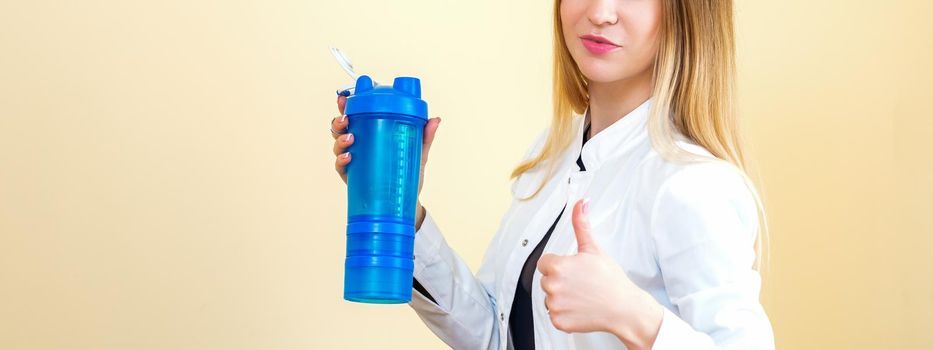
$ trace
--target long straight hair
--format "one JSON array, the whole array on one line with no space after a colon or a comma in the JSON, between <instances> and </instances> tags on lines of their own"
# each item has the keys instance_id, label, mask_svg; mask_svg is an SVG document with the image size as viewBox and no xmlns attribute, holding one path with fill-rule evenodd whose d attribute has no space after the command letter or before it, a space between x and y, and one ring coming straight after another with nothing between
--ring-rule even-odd
<instances>
[{"instance_id":1,"label":"long straight hair","mask_svg":"<svg viewBox=\"0 0 933 350\"><path fill-rule=\"evenodd\" d=\"M754 267L759 270L768 237L767 218L763 203L748 173L748 165L734 107L735 69L735 47L733 17L733 5L731 0L662 0L662 18L659 30L658 50L653 67L653 101L649 115L648 129L652 145L666 160L681 162L698 162L719 159L735 165L741 172L754 197L759 215L759 235L755 243L757 255ZM554 175L557 157L569 147L574 137L572 120L574 116L582 114L589 105L588 82L571 56L563 36L560 14L560 0L555 0L553 15L553 114L550 128L544 146L535 156L521 163L512 171L511 178L515 179L524 173L539 166L546 165L545 179L525 201L538 195L550 177ZM707 149L715 159L701 156L687 151L678 146L676 140L680 136Z\"/></svg>"}]
</instances>

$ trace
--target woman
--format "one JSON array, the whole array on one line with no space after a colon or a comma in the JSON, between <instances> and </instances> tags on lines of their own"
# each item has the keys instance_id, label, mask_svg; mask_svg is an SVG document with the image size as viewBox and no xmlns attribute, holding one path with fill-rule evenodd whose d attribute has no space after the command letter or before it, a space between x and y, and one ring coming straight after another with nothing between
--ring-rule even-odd
<instances>
[{"instance_id":1,"label":"woman","mask_svg":"<svg viewBox=\"0 0 933 350\"><path fill-rule=\"evenodd\" d=\"M770 323L758 300L761 280L758 271L760 201L744 170L743 154L733 115L734 43L731 0L557 0L554 9L554 116L550 127L541 133L513 173L512 201L476 275L446 243L431 215L418 202L413 299L410 305L434 333L455 349L591 349L774 348ZM353 143L353 135L343 133L349 121L345 117L332 119L337 172L346 180L344 170L352 157L344 150ZM432 117L426 125L422 170L440 121ZM342 114L345 99L337 99Z\"/></svg>"}]
</instances>

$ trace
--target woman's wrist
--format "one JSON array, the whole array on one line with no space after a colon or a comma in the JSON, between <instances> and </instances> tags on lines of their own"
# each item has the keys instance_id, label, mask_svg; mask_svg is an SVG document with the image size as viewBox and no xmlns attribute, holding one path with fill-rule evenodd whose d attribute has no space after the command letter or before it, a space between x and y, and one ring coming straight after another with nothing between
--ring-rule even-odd
<instances>
[{"instance_id":1,"label":"woman's wrist","mask_svg":"<svg viewBox=\"0 0 933 350\"><path fill-rule=\"evenodd\" d=\"M612 322L610 328L610 332L620 339L629 349L651 349L658 334L664 315L664 308L646 293L641 303L628 304L631 306L623 313L618 311Z\"/></svg>"},{"instance_id":2,"label":"woman's wrist","mask_svg":"<svg viewBox=\"0 0 933 350\"><path fill-rule=\"evenodd\" d=\"M421 204L418 200L416 207L415 226L416 232L420 229L424 220L425 216L426 215L425 210Z\"/></svg>"}]
</instances>

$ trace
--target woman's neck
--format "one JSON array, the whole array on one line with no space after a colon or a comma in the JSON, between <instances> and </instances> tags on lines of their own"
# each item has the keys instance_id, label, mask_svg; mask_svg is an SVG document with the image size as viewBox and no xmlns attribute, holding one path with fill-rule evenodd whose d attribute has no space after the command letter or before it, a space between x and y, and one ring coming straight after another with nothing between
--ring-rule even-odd
<instances>
[{"instance_id":1,"label":"woman's neck","mask_svg":"<svg viewBox=\"0 0 933 350\"><path fill-rule=\"evenodd\" d=\"M650 69L638 75L622 80L606 83L592 82L588 83L589 101L590 125L589 139L591 138L629 113L651 97L652 89L651 79L652 75Z\"/></svg>"}]
</instances>

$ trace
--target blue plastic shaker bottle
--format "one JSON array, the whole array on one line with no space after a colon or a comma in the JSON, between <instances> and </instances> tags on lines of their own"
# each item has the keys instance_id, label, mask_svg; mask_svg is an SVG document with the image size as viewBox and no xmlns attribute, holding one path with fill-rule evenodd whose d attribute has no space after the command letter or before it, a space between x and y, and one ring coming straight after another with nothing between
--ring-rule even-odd
<instances>
[{"instance_id":1,"label":"blue plastic shaker bottle","mask_svg":"<svg viewBox=\"0 0 933 350\"><path fill-rule=\"evenodd\" d=\"M370 77L364 75L357 78L354 94L347 99L345 112L349 121L348 131L354 134L354 143L348 148L353 160L347 165L348 197L347 251L345 264L344 299L356 302L380 304L410 303L413 283L413 253L415 232L414 223L419 181L424 126L427 120L427 103L421 99L420 80L412 77L396 77L392 86L374 85Z\"/></svg>"}]
</instances>

